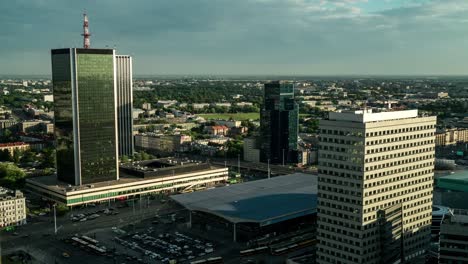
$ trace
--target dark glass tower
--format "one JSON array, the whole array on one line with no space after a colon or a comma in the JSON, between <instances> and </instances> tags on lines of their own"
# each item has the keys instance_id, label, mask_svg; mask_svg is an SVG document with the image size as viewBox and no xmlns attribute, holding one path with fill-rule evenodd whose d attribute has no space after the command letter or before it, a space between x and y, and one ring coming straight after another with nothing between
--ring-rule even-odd
<instances>
[{"instance_id":1,"label":"dark glass tower","mask_svg":"<svg viewBox=\"0 0 468 264\"><path fill-rule=\"evenodd\" d=\"M267 162L269 158L271 163L281 164L282 163L298 163L297 143L298 137L298 107L294 100L294 84L282 81L278 81L265 84L264 91L264 103L261 112L261 122L260 126L261 132L261 149L260 158L261 162Z\"/></svg>"},{"instance_id":2,"label":"dark glass tower","mask_svg":"<svg viewBox=\"0 0 468 264\"><path fill-rule=\"evenodd\" d=\"M133 120L132 116L133 102L132 68L132 57L125 55L116 55L117 102L118 126L119 152L119 156L125 155L129 157L133 156L134 149L133 138Z\"/></svg>"},{"instance_id":3,"label":"dark glass tower","mask_svg":"<svg viewBox=\"0 0 468 264\"><path fill-rule=\"evenodd\" d=\"M58 49L52 50L52 77L54 93L55 131L57 150L57 174L59 180L75 185L79 185L118 179L118 152L117 133L116 82L115 51L111 49Z\"/></svg>"}]
</instances>

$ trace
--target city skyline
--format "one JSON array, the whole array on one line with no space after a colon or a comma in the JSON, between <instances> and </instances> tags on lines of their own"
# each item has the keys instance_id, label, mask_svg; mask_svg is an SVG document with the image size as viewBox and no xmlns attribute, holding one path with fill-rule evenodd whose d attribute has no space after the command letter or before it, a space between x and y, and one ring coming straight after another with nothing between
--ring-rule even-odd
<instances>
[{"instance_id":1,"label":"city skyline","mask_svg":"<svg viewBox=\"0 0 468 264\"><path fill-rule=\"evenodd\" d=\"M5 26L1 37L5 46L0 51L0 55L10 64L3 64L0 68L1 74L39 74L50 75L49 67L42 67L44 62L49 63L45 50L72 46L81 47L81 25L68 17L80 18L85 8L90 16L91 47L96 48L114 47L136 58L134 69L136 75L165 74L218 74L331 75L460 75L468 71L465 61L468 57L464 52L468 31L464 25L468 19L464 13L468 8L468 2L459 0L441 1L358 1L278 1L238 1L234 2L186 1L157 2L149 1L111 1L69 3L55 0L45 1L34 0L0 4L5 14L0 20Z\"/></svg>"}]
</instances>

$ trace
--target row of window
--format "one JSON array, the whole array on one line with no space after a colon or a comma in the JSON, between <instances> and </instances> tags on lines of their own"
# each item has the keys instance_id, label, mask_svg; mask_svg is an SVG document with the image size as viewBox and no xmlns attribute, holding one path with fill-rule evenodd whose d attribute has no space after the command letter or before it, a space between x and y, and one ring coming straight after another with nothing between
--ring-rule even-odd
<instances>
[{"instance_id":1,"label":"row of window","mask_svg":"<svg viewBox=\"0 0 468 264\"><path fill-rule=\"evenodd\" d=\"M385 135L398 134L410 132L420 131L424 130L435 129L435 125L422 125L424 126L409 127L397 129L393 129L381 131L371 132L366 133L366 137L382 136Z\"/></svg>"},{"instance_id":2,"label":"row of window","mask_svg":"<svg viewBox=\"0 0 468 264\"><path fill-rule=\"evenodd\" d=\"M425 177L419 179L408 181L403 181L397 184L394 184L390 186L387 185L387 186L369 191L365 192L364 193L364 197L367 197L382 194L389 192L392 192L389 194L384 196L390 199L397 196L403 195L412 191L417 189L416 188L419 190L427 188L432 188L433 181L432 177ZM407 187L420 184L423 183L430 183L428 184L422 185L411 189L411 190L407 190L401 191L396 192L395 190L400 190Z\"/></svg>"},{"instance_id":3,"label":"row of window","mask_svg":"<svg viewBox=\"0 0 468 264\"><path fill-rule=\"evenodd\" d=\"M432 170L426 169L428 170L423 170L415 172L413 172L405 174L399 176L387 177L384 179L367 183L364 184L364 188L367 188L379 186L395 182L399 182L404 180L409 179L423 175L427 175L431 177L431 181L432 179ZM371 175L369 175L365 177L369 177L369 180ZM382 173L378 173L380 174L379 178ZM376 178L378 178L377 177L373 177Z\"/></svg>"},{"instance_id":4,"label":"row of window","mask_svg":"<svg viewBox=\"0 0 468 264\"><path fill-rule=\"evenodd\" d=\"M366 141L366 146L370 146L383 144L396 142L400 142L408 140L412 140L417 139L429 137L434 137L434 133L433 132L431 133L424 133L412 135L403 136L387 138L379 139L378 140Z\"/></svg>"},{"instance_id":5,"label":"row of window","mask_svg":"<svg viewBox=\"0 0 468 264\"><path fill-rule=\"evenodd\" d=\"M389 146L377 148L369 148L366 150L366 154L372 154L384 152L397 150L401 149L405 149L409 148L422 146L425 145L432 145L434 144L434 140L432 138L431 140L427 140L419 141L412 142L398 145Z\"/></svg>"},{"instance_id":6,"label":"row of window","mask_svg":"<svg viewBox=\"0 0 468 264\"><path fill-rule=\"evenodd\" d=\"M432 197L432 183L422 186L418 187L396 193L393 193L389 195L381 196L376 197L371 199L366 199L363 203L367 205L383 201L390 199L394 197L398 197L399 195L403 195L418 191L424 190L428 190L427 191L419 193L410 197L405 197L401 199L400 199L399 203L406 202L416 199L431 195ZM374 218L366 220L365 221L371 220Z\"/></svg>"},{"instance_id":7,"label":"row of window","mask_svg":"<svg viewBox=\"0 0 468 264\"><path fill-rule=\"evenodd\" d=\"M156 190L174 186L176 185L193 182L195 181L191 179L189 180L182 180L171 183L155 185L146 187L127 190L115 192L111 192L107 193L80 197L76 198L69 199L67 200L67 204L72 204L89 201L101 199L106 198L118 197L120 196L133 194L151 190ZM199 179L195 180L196 181L222 177L218 175L215 176L213 176Z\"/></svg>"},{"instance_id":8,"label":"row of window","mask_svg":"<svg viewBox=\"0 0 468 264\"><path fill-rule=\"evenodd\" d=\"M334 168L347 170L350 171L356 171L360 172L363 171L363 167L361 166L356 166L345 164L340 164L326 161L322 161L319 159L318 165L323 168L324 167Z\"/></svg>"},{"instance_id":9,"label":"row of window","mask_svg":"<svg viewBox=\"0 0 468 264\"><path fill-rule=\"evenodd\" d=\"M420 148L413 150L395 153L391 153L386 155L376 156L370 158L366 158L365 161L367 163L376 162L391 159L408 156L410 155L414 155L427 152L432 152L434 151L434 147L428 147L424 148Z\"/></svg>"},{"instance_id":10,"label":"row of window","mask_svg":"<svg viewBox=\"0 0 468 264\"><path fill-rule=\"evenodd\" d=\"M365 135L367 137L385 136L386 135L398 134L419 131L426 130L435 129L435 125L420 125L422 126L409 127L397 129L391 129L379 131L371 132L366 132ZM324 129L320 129L319 132L322 135L328 135L348 136L363 137L364 133L360 131L353 131L349 132L349 131L338 130Z\"/></svg>"},{"instance_id":11,"label":"row of window","mask_svg":"<svg viewBox=\"0 0 468 264\"><path fill-rule=\"evenodd\" d=\"M376 165L367 166L365 167L365 171L371 171L378 170L386 168L398 166L402 165L421 161L434 159L435 155L433 154L429 154L431 155L427 155L416 157L395 161L385 163ZM433 166L433 162L429 162L432 164Z\"/></svg>"}]
</instances>

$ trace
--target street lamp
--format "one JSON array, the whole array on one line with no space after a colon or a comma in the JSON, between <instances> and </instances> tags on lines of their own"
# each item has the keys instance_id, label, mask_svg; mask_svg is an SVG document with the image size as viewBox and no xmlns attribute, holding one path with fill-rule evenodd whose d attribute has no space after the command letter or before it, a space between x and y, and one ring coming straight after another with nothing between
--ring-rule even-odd
<instances>
[{"instance_id":1,"label":"street lamp","mask_svg":"<svg viewBox=\"0 0 468 264\"><path fill-rule=\"evenodd\" d=\"M284 153L285 155L285 150L283 147L282 152L282 166L286 165L285 164L285 160Z\"/></svg>"},{"instance_id":2,"label":"street lamp","mask_svg":"<svg viewBox=\"0 0 468 264\"><path fill-rule=\"evenodd\" d=\"M268 168L267 169L268 179L270 179L270 173L271 175L270 168L270 159L268 159Z\"/></svg>"},{"instance_id":3,"label":"street lamp","mask_svg":"<svg viewBox=\"0 0 468 264\"><path fill-rule=\"evenodd\" d=\"M240 154L238 154L238 173L240 176Z\"/></svg>"},{"instance_id":4,"label":"street lamp","mask_svg":"<svg viewBox=\"0 0 468 264\"><path fill-rule=\"evenodd\" d=\"M57 228L56 215L56 205L58 204L54 203L53 205L54 221L54 233L56 236L57 232Z\"/></svg>"}]
</instances>

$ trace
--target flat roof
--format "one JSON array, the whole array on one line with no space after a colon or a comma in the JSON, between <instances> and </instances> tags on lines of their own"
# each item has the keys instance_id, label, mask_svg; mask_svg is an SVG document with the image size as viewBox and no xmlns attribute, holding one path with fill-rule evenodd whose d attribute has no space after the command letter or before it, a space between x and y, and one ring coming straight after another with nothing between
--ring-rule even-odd
<instances>
[{"instance_id":1,"label":"flat roof","mask_svg":"<svg viewBox=\"0 0 468 264\"><path fill-rule=\"evenodd\" d=\"M194 211L200 211L216 215L234 223L247 222L253 222L264 226L272 224L305 215L311 214L316 212L317 199L317 175L301 173L295 173L289 175L273 177L273 178L248 182L196 192L176 195L171 196L172 199L188 209Z\"/></svg>"},{"instance_id":2,"label":"flat roof","mask_svg":"<svg viewBox=\"0 0 468 264\"><path fill-rule=\"evenodd\" d=\"M457 171L452 174L441 176L436 177L436 186L439 188L452 190L457 191L468 192L468 170L460 170L462 171Z\"/></svg>"},{"instance_id":3,"label":"flat roof","mask_svg":"<svg viewBox=\"0 0 468 264\"><path fill-rule=\"evenodd\" d=\"M218 166L208 164L208 167L201 169L195 169L187 171L183 173L177 173L169 175L149 177L143 178L130 175L124 172L120 172L120 176L118 180L104 181L95 183L85 184L80 186L68 184L57 179L56 175L52 175L36 177L27 179L26 182L36 185L41 185L49 190L60 194L71 193L76 191L95 190L102 188L106 188L118 187L123 185L138 184L149 182L157 180L162 180L166 179L169 180L175 177L179 177L185 175L189 176L194 173L208 172L212 170L225 169L225 168Z\"/></svg>"},{"instance_id":4,"label":"flat roof","mask_svg":"<svg viewBox=\"0 0 468 264\"><path fill-rule=\"evenodd\" d=\"M362 110L353 111L337 112L330 112L328 120L343 121L356 122L363 123L372 122L393 120L409 118L414 118L418 117L418 110L391 111L383 112L372 112L372 109L366 109Z\"/></svg>"}]
</instances>

